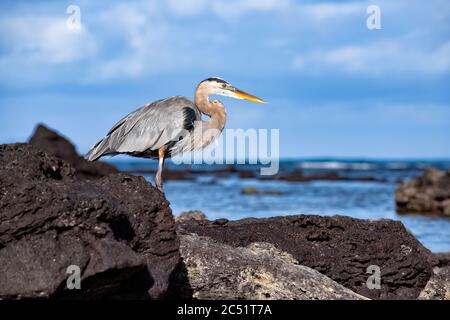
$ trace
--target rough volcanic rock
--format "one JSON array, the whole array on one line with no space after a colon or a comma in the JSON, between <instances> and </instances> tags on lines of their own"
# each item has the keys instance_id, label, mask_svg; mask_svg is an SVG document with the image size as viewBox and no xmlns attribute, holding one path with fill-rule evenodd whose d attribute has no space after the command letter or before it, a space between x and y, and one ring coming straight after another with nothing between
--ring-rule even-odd
<instances>
[{"instance_id":1,"label":"rough volcanic rock","mask_svg":"<svg viewBox=\"0 0 450 320\"><path fill-rule=\"evenodd\" d=\"M257 175L252 171L247 170L245 171L239 171L238 174L239 178L242 179L252 179L257 178Z\"/></svg>"},{"instance_id":2,"label":"rough volcanic rock","mask_svg":"<svg viewBox=\"0 0 450 320\"><path fill-rule=\"evenodd\" d=\"M442 268L435 268L434 273L424 289L419 295L419 299L428 300L450 300L450 267L444 267Z\"/></svg>"},{"instance_id":3,"label":"rough volcanic rock","mask_svg":"<svg viewBox=\"0 0 450 320\"><path fill-rule=\"evenodd\" d=\"M410 299L416 299L432 275L432 269L438 263L436 257L419 243L404 227L400 222L388 220L370 221L337 216L329 217L299 215L295 216L278 217L262 219L246 219L235 221L230 221L225 225L219 225L202 221L186 220L177 223L179 233L195 233L201 236L207 236L223 243L237 247L245 247L254 242L267 242L273 244L278 249L291 254L300 264L313 268L344 286L362 295L370 298L397 299L405 298ZM367 282L372 273L367 273L370 265L379 266L381 274L381 289L371 289L367 288Z\"/></svg>"},{"instance_id":4,"label":"rough volcanic rock","mask_svg":"<svg viewBox=\"0 0 450 320\"><path fill-rule=\"evenodd\" d=\"M90 162L79 156L73 144L68 140L59 134L41 124L36 127L36 128L34 133L28 142L36 147L36 148L65 161L72 165L76 170L77 175L85 177L96 178L102 177L109 174L119 172L115 167L104 162L98 161L94 162Z\"/></svg>"},{"instance_id":5,"label":"rough volcanic rock","mask_svg":"<svg viewBox=\"0 0 450 320\"><path fill-rule=\"evenodd\" d=\"M177 181L194 181L195 179L194 175L192 175L191 170L187 169L171 169L165 166L163 173L163 177L164 181L174 180ZM132 168L123 171L125 172L140 175L150 175L152 176L156 174L157 170L153 168L137 167L139 168Z\"/></svg>"},{"instance_id":6,"label":"rough volcanic rock","mask_svg":"<svg viewBox=\"0 0 450 320\"><path fill-rule=\"evenodd\" d=\"M164 180L169 181L167 180L187 181L192 181L196 179L191 175L191 174L189 170L178 169L172 170L165 168L163 175Z\"/></svg>"},{"instance_id":7,"label":"rough volcanic rock","mask_svg":"<svg viewBox=\"0 0 450 320\"><path fill-rule=\"evenodd\" d=\"M286 193L286 192L271 190L262 190L257 188L251 187L245 187L241 189L241 194L244 195L285 195Z\"/></svg>"},{"instance_id":8,"label":"rough volcanic rock","mask_svg":"<svg viewBox=\"0 0 450 320\"><path fill-rule=\"evenodd\" d=\"M202 211L196 210L193 210L189 211L183 212L176 217L175 220L178 221L190 220L191 219L201 221L208 221L207 217Z\"/></svg>"},{"instance_id":9,"label":"rough volcanic rock","mask_svg":"<svg viewBox=\"0 0 450 320\"><path fill-rule=\"evenodd\" d=\"M436 257L439 261L439 267L449 266L450 268L450 252L445 252L447 253L436 253L435 255Z\"/></svg>"},{"instance_id":10,"label":"rough volcanic rock","mask_svg":"<svg viewBox=\"0 0 450 320\"><path fill-rule=\"evenodd\" d=\"M120 173L93 180L80 177L72 166L59 158L49 155L28 144L0 145L0 298L41 297L66 298L128 298L160 298L165 294L170 274L179 263L179 244L171 211L163 194L146 182L143 178ZM67 268L71 265L79 266L82 273L81 290L66 290Z\"/></svg>"},{"instance_id":11,"label":"rough volcanic rock","mask_svg":"<svg viewBox=\"0 0 450 320\"><path fill-rule=\"evenodd\" d=\"M254 243L246 248L229 246L207 237L200 237L194 234L180 236L180 248L184 266L172 275L172 284L177 290L174 294L178 297L200 299L293 299L300 300L333 299L364 299L361 296L344 287L313 269L299 265L292 256L276 249L273 245L266 243Z\"/></svg>"},{"instance_id":12,"label":"rough volcanic rock","mask_svg":"<svg viewBox=\"0 0 450 320\"><path fill-rule=\"evenodd\" d=\"M450 216L450 171L445 172L432 168L427 168L422 176L413 178L409 181L403 183L398 186L396 192L396 202L397 212L402 213L428 213L441 214Z\"/></svg>"},{"instance_id":13,"label":"rough volcanic rock","mask_svg":"<svg viewBox=\"0 0 450 320\"><path fill-rule=\"evenodd\" d=\"M268 176L260 176L260 180L279 180L291 182L308 182L321 180L332 181L356 181L379 182L386 182L386 180L378 178L371 176L344 176L334 172L316 173L305 175L302 170L296 170L289 172L282 172L276 175Z\"/></svg>"}]
</instances>

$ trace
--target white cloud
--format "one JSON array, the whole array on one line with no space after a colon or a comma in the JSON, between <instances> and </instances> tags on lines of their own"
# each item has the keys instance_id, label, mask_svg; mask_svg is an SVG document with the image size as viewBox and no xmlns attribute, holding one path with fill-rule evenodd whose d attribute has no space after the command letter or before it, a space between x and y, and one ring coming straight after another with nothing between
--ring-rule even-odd
<instances>
[{"instance_id":1,"label":"white cloud","mask_svg":"<svg viewBox=\"0 0 450 320\"><path fill-rule=\"evenodd\" d=\"M167 0L167 6L172 13L182 16L190 16L199 15L207 13L213 14L219 18L236 20L247 14L258 12L270 12L291 6L293 4L288 0L217 0L213 1L209 0Z\"/></svg>"},{"instance_id":2,"label":"white cloud","mask_svg":"<svg viewBox=\"0 0 450 320\"><path fill-rule=\"evenodd\" d=\"M439 74L449 72L450 42L439 44L440 26L424 28L414 25L407 30L408 34L419 34L409 38L404 35L405 29L390 33L388 23L378 36L369 35L376 42L367 42L364 33L367 2L297 2L290 0L173 0L138 1L131 3L114 3L93 6L86 0L80 0L82 16L82 29L78 31L69 30L65 24L67 15L63 9L59 12L44 9L45 15L25 15L20 12L0 13L0 30L4 36L0 38L0 63L2 67L9 68L7 74L13 74L24 65L44 67L48 64L56 66L53 70L57 74L57 66L67 65L77 70L79 78L91 81L126 78L138 78L159 73L188 70L240 72L245 67L263 72L299 70L321 73L332 71L374 75L394 72L410 74L419 73ZM410 10L408 3L404 1L394 6L381 0L382 17L397 17L396 25L401 25L417 16L417 6ZM434 19L432 14L440 11L434 7L432 2L426 9L428 19ZM361 29L353 29L359 22ZM48 78L53 78L49 69ZM49 9L55 5L47 3ZM254 19L249 23L246 17Z\"/></svg>"},{"instance_id":3,"label":"white cloud","mask_svg":"<svg viewBox=\"0 0 450 320\"><path fill-rule=\"evenodd\" d=\"M297 9L306 17L311 18L315 20L322 21L329 19L336 18L345 18L352 15L358 15L364 16L365 10L367 6L365 3L361 3L353 2L348 3L342 2L344 3L325 3L307 4L298 6Z\"/></svg>"},{"instance_id":4,"label":"white cloud","mask_svg":"<svg viewBox=\"0 0 450 320\"><path fill-rule=\"evenodd\" d=\"M332 2L312 3L301 3L290 0L217 0L213 1L203 0L168 0L167 5L170 11L176 15L185 16L190 16L201 15L207 13L212 14L226 21L236 21L246 16L261 12L273 15L278 13L293 19L313 21L322 22L328 19L340 18L344 18L350 15L359 14L363 15L365 11L365 3L352 2L336 3Z\"/></svg>"},{"instance_id":5,"label":"white cloud","mask_svg":"<svg viewBox=\"0 0 450 320\"><path fill-rule=\"evenodd\" d=\"M160 11L137 5L130 5L120 4L105 9L99 17L97 22L99 33L106 41L103 50L104 57L102 57L100 62L91 69L87 80L91 81L124 77L135 78L160 72L181 69L191 64L196 52L192 42L198 35L190 36L189 31L169 23ZM117 47L121 48L119 52L108 54L108 50L113 50ZM186 33L186 37L181 36Z\"/></svg>"},{"instance_id":6,"label":"white cloud","mask_svg":"<svg viewBox=\"0 0 450 320\"><path fill-rule=\"evenodd\" d=\"M388 41L379 41L365 45L353 45L337 47L337 48L317 50L296 56L293 60L292 64L293 68L298 70L321 71L326 70L330 71L335 70L351 73L355 73L372 75L401 73L402 74L412 74L416 73L427 74L436 74L445 73L450 71L450 41L433 48L424 48L411 46L399 40L395 41L392 40Z\"/></svg>"},{"instance_id":7,"label":"white cloud","mask_svg":"<svg viewBox=\"0 0 450 320\"><path fill-rule=\"evenodd\" d=\"M208 9L209 5L212 1L210 0L167 0L167 4L170 11L175 14L181 16L193 16L198 15L204 13Z\"/></svg>"},{"instance_id":8,"label":"white cloud","mask_svg":"<svg viewBox=\"0 0 450 320\"><path fill-rule=\"evenodd\" d=\"M289 0L229 0L227 1L211 1L211 9L214 14L219 17L226 20L236 20L244 16L249 14L253 14L257 12L267 12L271 13L282 10L287 9L293 5Z\"/></svg>"},{"instance_id":9,"label":"white cloud","mask_svg":"<svg viewBox=\"0 0 450 320\"><path fill-rule=\"evenodd\" d=\"M2 19L0 23L0 30L2 30L1 46L6 48L6 54L2 54L2 63L22 63L57 64L77 61L92 56L96 50L96 44L90 32L82 25L81 29L77 30L71 30L67 27L65 18L58 18L50 16L28 16L24 17L15 17Z\"/></svg>"}]
</instances>

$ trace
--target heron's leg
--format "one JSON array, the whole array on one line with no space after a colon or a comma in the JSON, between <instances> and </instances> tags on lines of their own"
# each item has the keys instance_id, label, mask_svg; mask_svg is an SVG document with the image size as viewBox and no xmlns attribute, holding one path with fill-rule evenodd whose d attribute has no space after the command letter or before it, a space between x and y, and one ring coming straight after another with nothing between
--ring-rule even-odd
<instances>
[{"instance_id":1,"label":"heron's leg","mask_svg":"<svg viewBox=\"0 0 450 320\"><path fill-rule=\"evenodd\" d=\"M159 162L158 170L155 177L155 183L157 188L158 188L161 192L163 188L162 173L164 164L166 147L162 147L158 150Z\"/></svg>"}]
</instances>

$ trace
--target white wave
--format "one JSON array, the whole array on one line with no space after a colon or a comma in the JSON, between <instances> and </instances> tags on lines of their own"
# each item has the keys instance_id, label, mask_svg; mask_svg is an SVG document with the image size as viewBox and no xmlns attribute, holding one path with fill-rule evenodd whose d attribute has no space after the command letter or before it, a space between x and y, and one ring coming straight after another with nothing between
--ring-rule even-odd
<instances>
[{"instance_id":1,"label":"white wave","mask_svg":"<svg viewBox=\"0 0 450 320\"><path fill-rule=\"evenodd\" d=\"M352 163L335 161L322 161L320 162L307 161L299 163L298 167L304 169L318 169L341 170L347 169L360 170L371 170L374 166L373 164L365 162L356 163Z\"/></svg>"},{"instance_id":2,"label":"white wave","mask_svg":"<svg viewBox=\"0 0 450 320\"><path fill-rule=\"evenodd\" d=\"M387 164L387 168L390 169L398 170L407 169L409 166L409 164L405 162L395 162Z\"/></svg>"}]
</instances>

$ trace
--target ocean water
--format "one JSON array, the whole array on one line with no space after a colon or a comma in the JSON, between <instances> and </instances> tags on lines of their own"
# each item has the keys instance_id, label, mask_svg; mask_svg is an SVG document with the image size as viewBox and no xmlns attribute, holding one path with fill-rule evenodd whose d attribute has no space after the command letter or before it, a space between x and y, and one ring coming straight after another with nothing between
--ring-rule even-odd
<instances>
[{"instance_id":1,"label":"ocean water","mask_svg":"<svg viewBox=\"0 0 450 320\"><path fill-rule=\"evenodd\" d=\"M297 214L315 214L324 216L343 215L363 219L387 219L400 220L411 233L425 246L434 252L450 252L450 218L428 216L415 214L411 215L397 214L395 210L395 189L398 182L422 174L424 168L432 166L444 170L450 170L450 162L440 161L377 161L355 160L315 159L313 160L288 160L280 162L280 173L300 170L306 175L320 173L336 173L345 177L371 176L381 181L328 181L294 182L262 180L257 177L249 179L240 179L237 173L218 175L207 170L221 169L221 166L194 166L194 169L202 169L202 174L196 174L194 181L180 181L170 180L165 183L164 190L175 215L191 210L202 210L210 219L225 218L232 220L248 217L267 217ZM156 168L154 162L136 162L130 161L114 163L123 170L133 170L148 167ZM246 195L241 193L242 188L252 187L264 191L275 191L283 194ZM259 175L259 167L254 165L236 165L238 171L250 170ZM173 170L180 170L188 168L187 166L175 166L169 162L168 167ZM153 174L144 175L149 181L153 181Z\"/></svg>"}]
</instances>

